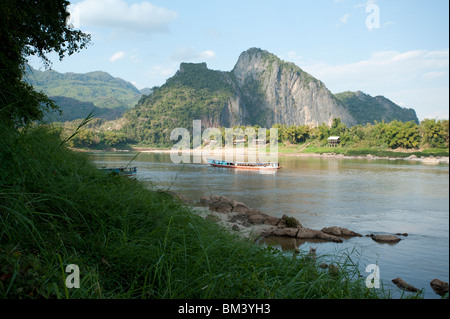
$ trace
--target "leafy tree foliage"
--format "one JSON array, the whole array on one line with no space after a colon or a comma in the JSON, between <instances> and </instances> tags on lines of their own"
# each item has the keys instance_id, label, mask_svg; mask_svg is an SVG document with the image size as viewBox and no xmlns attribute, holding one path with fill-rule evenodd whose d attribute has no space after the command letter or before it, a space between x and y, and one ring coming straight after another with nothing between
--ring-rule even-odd
<instances>
[{"instance_id":1,"label":"leafy tree foliage","mask_svg":"<svg viewBox=\"0 0 450 319\"><path fill-rule=\"evenodd\" d=\"M437 121L434 119L426 119L421 122L420 130L423 137L423 142L430 147L435 148L440 148L449 147L449 120L441 120Z\"/></svg>"},{"instance_id":2,"label":"leafy tree foliage","mask_svg":"<svg viewBox=\"0 0 450 319\"><path fill-rule=\"evenodd\" d=\"M61 112L56 111L50 112L44 112L43 122L47 123L54 122L61 122L72 121L85 118L91 111L94 117L103 119L108 120L114 120L122 116L126 109L122 108L116 108L112 109L108 108L102 108L96 107L93 103L89 102L83 102L72 98L60 96L50 96L50 99L52 99L58 107Z\"/></svg>"},{"instance_id":3,"label":"leafy tree foliage","mask_svg":"<svg viewBox=\"0 0 450 319\"><path fill-rule=\"evenodd\" d=\"M427 119L418 124L413 121L407 122L403 122L395 120L389 123L382 122L373 124L361 125L357 125L349 128L337 118L333 120L333 124L329 126L323 123L317 127L311 128L305 125L288 127L280 124L275 124L273 127L277 128L279 134L278 141L286 143L297 144L309 141L316 141L323 145L327 145L327 138L331 136L340 136L340 146L346 146L373 147L398 149L396 148L415 149L420 147L439 148L449 148L449 120L439 120L439 121Z\"/></svg>"},{"instance_id":4,"label":"leafy tree foliage","mask_svg":"<svg viewBox=\"0 0 450 319\"><path fill-rule=\"evenodd\" d=\"M48 68L51 64L47 56L49 52L56 52L60 59L72 54L87 46L90 41L90 36L74 29L66 23L69 15L67 11L68 1L62 0L0 0L0 118L7 121L11 125L19 126L43 117L43 108L52 109L57 107L43 92L35 92L32 86L22 80L25 71L26 57L33 55L38 56Z\"/></svg>"},{"instance_id":5,"label":"leafy tree foliage","mask_svg":"<svg viewBox=\"0 0 450 319\"><path fill-rule=\"evenodd\" d=\"M297 144L302 143L308 140L312 136L313 132L310 126L306 125L294 126L296 125L289 126L278 124L271 126L278 129L278 141L281 142L287 141L292 144Z\"/></svg>"},{"instance_id":6,"label":"leafy tree foliage","mask_svg":"<svg viewBox=\"0 0 450 319\"><path fill-rule=\"evenodd\" d=\"M412 122L405 122L394 121L388 124L382 123L381 133L385 143L391 148L417 148L420 141L419 126Z\"/></svg>"},{"instance_id":7,"label":"leafy tree foliage","mask_svg":"<svg viewBox=\"0 0 450 319\"><path fill-rule=\"evenodd\" d=\"M85 127L69 140L68 140L67 144L69 147L84 148L99 149L119 147L126 147L131 141L124 132L112 131L97 132L91 128L88 128L89 124ZM61 135L66 135L69 133L66 131L73 132L73 128L69 128L64 129L60 128L58 133Z\"/></svg>"},{"instance_id":8,"label":"leafy tree foliage","mask_svg":"<svg viewBox=\"0 0 450 319\"><path fill-rule=\"evenodd\" d=\"M125 134L120 132L116 132L108 131L106 133L105 131L102 137L106 145L114 147L115 146L123 145L123 144L127 143L128 140Z\"/></svg>"},{"instance_id":9,"label":"leafy tree foliage","mask_svg":"<svg viewBox=\"0 0 450 319\"><path fill-rule=\"evenodd\" d=\"M425 120L420 123L393 121L389 123L382 122L373 124L357 125L349 128L338 118L333 120L332 125L322 124L316 127L305 125L291 126L276 124L272 126L278 130L278 142L294 145L313 142L315 146L327 146L329 136L340 136L340 146L346 146L360 148L394 149L401 148L407 149L430 148L449 148L449 120ZM97 124L88 123L87 128L92 134L84 133L74 138L71 146L96 148L109 147L123 147L130 143L137 143L143 145L150 145L162 147L171 147L175 141L167 140L171 130L164 126L164 120L159 123L156 130L154 128L155 122L145 122L152 121L148 118L143 120L138 127L134 127L135 123L131 122L119 130L105 131L99 123L103 121L98 119ZM222 143L227 140L248 137L246 143L249 143L251 138L246 132L255 132L258 139L258 131L262 128L258 125L250 126L233 126L233 136L227 135L231 132L224 127L218 128L222 136ZM266 128L266 143L270 141L270 130ZM238 135L239 130L243 135Z\"/></svg>"},{"instance_id":10,"label":"leafy tree foliage","mask_svg":"<svg viewBox=\"0 0 450 319\"><path fill-rule=\"evenodd\" d=\"M99 143L97 142L95 137L94 132L90 130L82 130L75 136L69 141L69 145L72 146L92 147L93 146L97 144Z\"/></svg>"}]
</instances>

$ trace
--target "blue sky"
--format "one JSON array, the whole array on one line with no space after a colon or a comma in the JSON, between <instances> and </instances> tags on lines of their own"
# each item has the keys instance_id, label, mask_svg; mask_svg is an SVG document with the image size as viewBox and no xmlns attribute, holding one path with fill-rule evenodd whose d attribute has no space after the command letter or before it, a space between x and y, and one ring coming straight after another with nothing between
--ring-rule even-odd
<instances>
[{"instance_id":1,"label":"blue sky","mask_svg":"<svg viewBox=\"0 0 450 319\"><path fill-rule=\"evenodd\" d=\"M207 62L209 69L231 71L241 52L254 46L275 54L285 61L293 62L307 72L321 80L334 93L359 90L374 96L382 95L405 107L414 108L420 120L427 118L449 118L449 2L445 0L418 1L388 0L315 0L225 0L194 1L170 0L72 0L70 8L73 26L92 35L93 44L81 52L66 58L61 62L54 55L52 68L57 71L82 73L101 70L134 83L139 88L160 86L177 71L181 62ZM42 70L42 65L38 60L30 59L31 66Z\"/></svg>"}]
</instances>

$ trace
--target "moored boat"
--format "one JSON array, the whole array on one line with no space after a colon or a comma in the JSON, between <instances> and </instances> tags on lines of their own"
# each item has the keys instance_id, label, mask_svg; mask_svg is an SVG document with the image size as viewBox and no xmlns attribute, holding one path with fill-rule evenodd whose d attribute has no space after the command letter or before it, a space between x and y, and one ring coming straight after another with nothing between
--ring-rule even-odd
<instances>
[{"instance_id":1,"label":"moored boat","mask_svg":"<svg viewBox=\"0 0 450 319\"><path fill-rule=\"evenodd\" d=\"M137 173L137 167L124 167L110 168L106 168L102 167L104 168L100 168L100 170L106 173L119 174L117 175L124 176L135 176Z\"/></svg>"},{"instance_id":2,"label":"moored boat","mask_svg":"<svg viewBox=\"0 0 450 319\"><path fill-rule=\"evenodd\" d=\"M213 166L217 167L221 167L239 169L265 170L276 170L281 168L278 162L236 162L228 161L213 159L207 159L207 163Z\"/></svg>"}]
</instances>

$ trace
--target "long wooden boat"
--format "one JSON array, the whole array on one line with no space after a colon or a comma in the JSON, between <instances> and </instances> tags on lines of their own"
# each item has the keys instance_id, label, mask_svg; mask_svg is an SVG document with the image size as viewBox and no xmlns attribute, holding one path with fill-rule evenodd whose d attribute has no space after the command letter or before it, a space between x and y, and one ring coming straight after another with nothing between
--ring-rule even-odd
<instances>
[{"instance_id":1,"label":"long wooden boat","mask_svg":"<svg viewBox=\"0 0 450 319\"><path fill-rule=\"evenodd\" d=\"M117 174L121 176L126 176L130 177L131 176L135 176L137 173L137 167L124 167L110 168L106 168L102 167L104 168L100 168L100 170L106 173L110 173Z\"/></svg>"},{"instance_id":2,"label":"long wooden boat","mask_svg":"<svg viewBox=\"0 0 450 319\"><path fill-rule=\"evenodd\" d=\"M278 162L236 162L226 161L214 159L207 159L207 163L213 166L217 167L221 167L239 169L264 170L276 170L281 168Z\"/></svg>"}]
</instances>

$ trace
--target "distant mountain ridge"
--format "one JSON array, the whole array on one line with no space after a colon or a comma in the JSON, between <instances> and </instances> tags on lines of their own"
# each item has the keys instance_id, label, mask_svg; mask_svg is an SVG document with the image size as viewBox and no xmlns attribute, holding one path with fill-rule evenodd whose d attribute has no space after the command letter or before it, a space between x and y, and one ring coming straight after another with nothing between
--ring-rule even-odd
<instances>
[{"instance_id":1,"label":"distant mountain ridge","mask_svg":"<svg viewBox=\"0 0 450 319\"><path fill-rule=\"evenodd\" d=\"M42 91L49 96L53 96L66 97L78 100L82 102L92 102L96 107L113 109L118 108L128 109L134 107L143 94L142 92L135 87L132 83L119 78L114 77L107 73L102 71L97 71L86 73L59 73L53 70L40 71L27 66L25 80L32 85L37 91Z\"/></svg>"},{"instance_id":2,"label":"distant mountain ridge","mask_svg":"<svg viewBox=\"0 0 450 319\"><path fill-rule=\"evenodd\" d=\"M181 63L179 70L160 87L156 88L139 90L130 82L112 76L106 72L98 71L83 74L71 73L59 73L51 70L39 71L28 67L26 80L36 88L56 99L63 109L63 117L55 116L61 120L70 120L85 117L90 102L96 108L94 113L105 119L115 119L128 109L124 115L127 131L139 140L158 140L176 127L190 128L194 119L202 119L202 127L230 127L236 125L258 125L264 127L270 127L274 124L318 126L323 123L331 125L333 118L340 118L342 122L349 126L392 120L419 122L414 110L401 107L383 96L373 97L362 92L345 92L334 94L327 89L324 83L304 71L293 63L284 61L267 51L256 48L251 48L241 53L232 71L209 70L206 63ZM111 114L101 109L115 109Z\"/></svg>"},{"instance_id":3,"label":"distant mountain ridge","mask_svg":"<svg viewBox=\"0 0 450 319\"><path fill-rule=\"evenodd\" d=\"M252 48L241 53L234 68L230 72L210 70L205 63L181 63L179 70L160 87L154 90L152 94L143 96L135 108L125 113L124 117L129 121L124 130L132 133L137 140L155 142L167 134L175 127L191 128L193 119L202 119L202 127L231 127L235 125L258 125L262 127L270 127L275 124L318 126L323 123L331 125L334 118L339 118L348 126L394 120L419 122L414 110L403 108L382 96L372 97L361 92L345 92L338 94L332 94L323 83L292 63L283 61L273 54L257 48Z\"/></svg>"},{"instance_id":4,"label":"distant mountain ridge","mask_svg":"<svg viewBox=\"0 0 450 319\"><path fill-rule=\"evenodd\" d=\"M72 121L78 119L85 118L92 112L92 117L100 118L109 121L114 120L121 117L127 109L120 107L112 109L108 108L100 108L96 106L91 102L82 102L78 100L68 97L58 96L49 96L58 106L62 114L58 111L46 112L43 119L44 123Z\"/></svg>"},{"instance_id":5,"label":"distant mountain ridge","mask_svg":"<svg viewBox=\"0 0 450 319\"><path fill-rule=\"evenodd\" d=\"M415 112L413 109L403 108L383 96L379 96L373 97L360 91L354 92L347 91L341 93L335 94L335 97L343 103L343 104L358 122L358 124L362 124L373 123L374 121L381 122L390 122L394 120L405 122L413 121L418 124L419 121Z\"/></svg>"}]
</instances>

